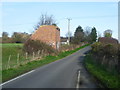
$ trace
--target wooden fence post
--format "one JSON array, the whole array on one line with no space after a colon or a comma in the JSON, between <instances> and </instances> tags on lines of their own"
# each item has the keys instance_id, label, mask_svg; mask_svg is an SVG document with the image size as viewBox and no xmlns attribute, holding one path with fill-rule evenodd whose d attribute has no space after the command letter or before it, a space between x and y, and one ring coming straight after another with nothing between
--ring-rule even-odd
<instances>
[{"instance_id":1,"label":"wooden fence post","mask_svg":"<svg viewBox=\"0 0 120 90\"><path fill-rule=\"evenodd\" d=\"M39 57L40 51L39 49L38 53L38 57Z\"/></svg>"},{"instance_id":2,"label":"wooden fence post","mask_svg":"<svg viewBox=\"0 0 120 90\"><path fill-rule=\"evenodd\" d=\"M28 59L27 61L28 57L28 53L26 52L25 54L26 60L25 63L28 64L26 63L30 61Z\"/></svg>"},{"instance_id":3,"label":"wooden fence post","mask_svg":"<svg viewBox=\"0 0 120 90\"><path fill-rule=\"evenodd\" d=\"M19 52L17 55L17 64L19 67Z\"/></svg>"},{"instance_id":4,"label":"wooden fence post","mask_svg":"<svg viewBox=\"0 0 120 90\"><path fill-rule=\"evenodd\" d=\"M34 57L35 53L33 51L33 59L34 61Z\"/></svg>"},{"instance_id":5,"label":"wooden fence post","mask_svg":"<svg viewBox=\"0 0 120 90\"><path fill-rule=\"evenodd\" d=\"M7 68L8 70L10 67L10 63L11 55L9 55L8 63Z\"/></svg>"},{"instance_id":6,"label":"wooden fence post","mask_svg":"<svg viewBox=\"0 0 120 90\"><path fill-rule=\"evenodd\" d=\"M41 53L42 55L42 50L40 50L39 58L43 57L42 56Z\"/></svg>"},{"instance_id":7,"label":"wooden fence post","mask_svg":"<svg viewBox=\"0 0 120 90\"><path fill-rule=\"evenodd\" d=\"M26 59L28 59L28 53L26 51Z\"/></svg>"}]
</instances>

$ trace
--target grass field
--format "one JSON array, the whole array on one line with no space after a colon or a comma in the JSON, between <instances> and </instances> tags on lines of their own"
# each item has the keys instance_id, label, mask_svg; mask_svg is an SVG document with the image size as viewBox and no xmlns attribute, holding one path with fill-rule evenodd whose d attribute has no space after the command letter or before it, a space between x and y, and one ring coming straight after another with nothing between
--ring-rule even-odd
<instances>
[{"instance_id":1,"label":"grass field","mask_svg":"<svg viewBox=\"0 0 120 90\"><path fill-rule=\"evenodd\" d=\"M2 68L3 70L7 68L8 62L8 60L11 54L10 63L10 67L12 67L16 65L17 63L17 56L19 52L20 57L19 58L20 62L24 61L25 59L25 58L24 54L22 50L23 46L23 44L13 44L9 43L11 44L0 44L0 48L2 48Z\"/></svg>"}]
</instances>

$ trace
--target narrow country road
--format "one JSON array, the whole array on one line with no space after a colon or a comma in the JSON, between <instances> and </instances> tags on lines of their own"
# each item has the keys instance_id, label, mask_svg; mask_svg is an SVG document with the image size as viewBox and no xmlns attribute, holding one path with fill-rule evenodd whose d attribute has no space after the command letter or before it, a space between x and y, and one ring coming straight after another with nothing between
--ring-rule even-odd
<instances>
[{"instance_id":1,"label":"narrow country road","mask_svg":"<svg viewBox=\"0 0 120 90\"><path fill-rule=\"evenodd\" d=\"M89 74L85 69L83 65L84 55L84 53L91 49L89 45L88 47L82 49L73 54L62 59L51 63L43 66L34 70L33 72L29 73L11 81L5 84L3 84L3 88L76 88L77 83L78 79L78 70L80 70L80 79L81 85L80 83L79 88L97 88L97 86L93 79L92 78Z\"/></svg>"}]
</instances>

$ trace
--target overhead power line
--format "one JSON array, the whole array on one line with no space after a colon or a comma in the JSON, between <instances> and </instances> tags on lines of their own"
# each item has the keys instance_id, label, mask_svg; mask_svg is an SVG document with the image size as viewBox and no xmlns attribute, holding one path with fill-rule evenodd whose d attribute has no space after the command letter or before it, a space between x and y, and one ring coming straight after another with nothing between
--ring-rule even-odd
<instances>
[{"instance_id":1,"label":"overhead power line","mask_svg":"<svg viewBox=\"0 0 120 90\"><path fill-rule=\"evenodd\" d=\"M103 15L103 16L80 16L80 17L71 17L72 19L85 19L85 18L108 18L108 17L118 17L118 15ZM7 27L10 26L11 28L12 26L22 26L22 25L33 24L33 25L36 24L36 22L24 23L23 24L7 24ZM57 20L63 20L66 19L66 18L62 18ZM4 22L3 25L4 25ZM68 19L68 18L67 18Z\"/></svg>"}]
</instances>

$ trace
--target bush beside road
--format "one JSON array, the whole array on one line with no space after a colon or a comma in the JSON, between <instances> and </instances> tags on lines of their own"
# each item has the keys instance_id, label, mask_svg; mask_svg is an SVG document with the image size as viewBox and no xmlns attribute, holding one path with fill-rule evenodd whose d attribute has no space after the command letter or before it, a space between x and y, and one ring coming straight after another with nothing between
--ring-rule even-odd
<instances>
[{"instance_id":1,"label":"bush beside road","mask_svg":"<svg viewBox=\"0 0 120 90\"><path fill-rule=\"evenodd\" d=\"M102 86L102 87L113 88L120 88L120 74L119 76L118 72L114 71L115 72L111 71L109 71L105 68L107 67L102 66L102 65L95 62L95 58L93 57L92 53L90 53L86 55L85 58L85 65L87 69L96 79L96 81L97 79L99 83L100 82Z\"/></svg>"}]
</instances>

